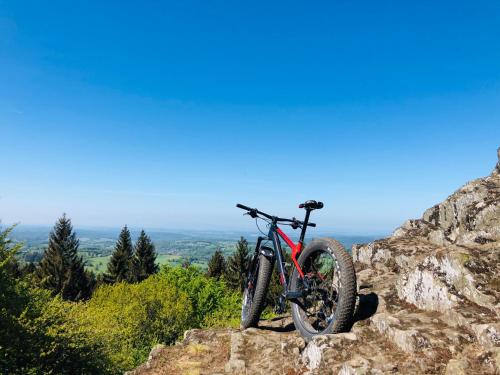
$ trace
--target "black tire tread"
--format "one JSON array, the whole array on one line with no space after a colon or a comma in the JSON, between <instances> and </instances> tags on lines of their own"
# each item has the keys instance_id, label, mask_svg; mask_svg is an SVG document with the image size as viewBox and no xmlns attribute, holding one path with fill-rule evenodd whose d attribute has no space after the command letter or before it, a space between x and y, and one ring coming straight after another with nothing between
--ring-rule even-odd
<instances>
[{"instance_id":1,"label":"black tire tread","mask_svg":"<svg viewBox=\"0 0 500 375\"><path fill-rule=\"evenodd\" d=\"M313 241L306 247L299 257L298 262L301 266L312 251L316 251L318 247L326 248L329 247L333 252L339 264L342 287L342 295L336 310L336 317L333 325L327 331L322 333L338 333L350 330L354 313L357 292L356 279L356 275L352 258L337 240L330 238L322 238ZM296 327L307 341L315 336L302 327L298 317L292 308L292 313ZM298 271L294 269L291 286L293 291L296 288L299 276Z\"/></svg>"},{"instance_id":2,"label":"black tire tread","mask_svg":"<svg viewBox=\"0 0 500 375\"><path fill-rule=\"evenodd\" d=\"M240 327L244 329L251 327L256 327L260 318L261 313L265 307L267 292L274 264L274 257L272 260L261 254L259 260L259 269L252 305L246 320L241 322Z\"/></svg>"}]
</instances>

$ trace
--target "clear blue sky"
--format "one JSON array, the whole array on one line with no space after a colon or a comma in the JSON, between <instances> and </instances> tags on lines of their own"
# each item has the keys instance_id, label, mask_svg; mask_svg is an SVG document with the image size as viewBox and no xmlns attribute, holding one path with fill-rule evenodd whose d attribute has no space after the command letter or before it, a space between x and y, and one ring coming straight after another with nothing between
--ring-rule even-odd
<instances>
[{"instance_id":1,"label":"clear blue sky","mask_svg":"<svg viewBox=\"0 0 500 375\"><path fill-rule=\"evenodd\" d=\"M0 178L0 218L5 223L52 224L63 211L68 213L76 225L216 229L252 228L250 223L233 204L240 202L283 215L303 215L295 206L306 198L324 200L325 208L314 215L317 223L342 233L378 233L392 230L407 218L416 217L468 180L488 174L496 163L496 149L500 144L500 1L340 2L251 2L235 4L227 1L130 2L0 1L0 143L2 162Z\"/></svg>"}]
</instances>

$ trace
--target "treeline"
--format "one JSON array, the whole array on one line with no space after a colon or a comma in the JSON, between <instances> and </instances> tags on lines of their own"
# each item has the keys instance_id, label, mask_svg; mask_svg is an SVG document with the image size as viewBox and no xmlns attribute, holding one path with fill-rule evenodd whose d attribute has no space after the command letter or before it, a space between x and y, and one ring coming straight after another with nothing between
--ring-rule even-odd
<instances>
[{"instance_id":1,"label":"treeline","mask_svg":"<svg viewBox=\"0 0 500 375\"><path fill-rule=\"evenodd\" d=\"M49 244L39 264L20 265L15 258L22 246L10 240L11 227L0 231L0 374L36 374L41 373L74 374L118 374L130 369L145 361L150 350L156 344L174 344L186 329L219 326L238 327L241 307L241 292L250 255L247 241L241 237L234 254L226 260L220 251L214 254L207 272L186 263L181 267L162 266L160 270L155 262L157 253L150 239L143 230L134 245L127 227L122 229L106 272L98 277L85 269L83 260L78 254L79 242L68 217L64 214L57 222L49 236Z\"/></svg>"},{"instance_id":2,"label":"treeline","mask_svg":"<svg viewBox=\"0 0 500 375\"><path fill-rule=\"evenodd\" d=\"M220 249L216 250L209 261L206 275L217 279L224 278L232 289L242 292L244 289L244 284L250 261L250 251L248 241L242 237L237 243L235 252L226 260L221 250Z\"/></svg>"},{"instance_id":3,"label":"treeline","mask_svg":"<svg viewBox=\"0 0 500 375\"><path fill-rule=\"evenodd\" d=\"M142 229L135 246L133 246L129 229L125 225L120 234L113 253L107 267L107 272L102 279L107 283L114 283L123 281L130 282L139 282L144 280L148 277L158 272L159 268L156 262L156 253L154 245L148 235Z\"/></svg>"},{"instance_id":4,"label":"treeline","mask_svg":"<svg viewBox=\"0 0 500 375\"><path fill-rule=\"evenodd\" d=\"M53 295L60 295L64 300L77 301L90 298L96 286L104 283L111 284L124 281L129 283L140 282L158 272L159 268L156 262L156 249L149 236L142 229L135 244L133 245L129 229L125 226L121 231L113 252L105 274L96 276L93 272L86 270L82 257L78 255L79 241L73 229L70 218L63 214L58 220L49 235L48 246L38 264L30 263L20 267L16 262L13 267L17 268L20 275L33 274L32 281L47 290L51 291Z\"/></svg>"}]
</instances>

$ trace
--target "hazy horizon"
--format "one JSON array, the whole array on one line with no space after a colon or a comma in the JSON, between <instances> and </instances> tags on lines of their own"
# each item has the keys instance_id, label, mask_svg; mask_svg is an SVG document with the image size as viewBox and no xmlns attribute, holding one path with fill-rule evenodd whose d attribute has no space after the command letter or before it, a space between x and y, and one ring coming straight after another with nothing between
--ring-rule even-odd
<instances>
[{"instance_id":1,"label":"hazy horizon","mask_svg":"<svg viewBox=\"0 0 500 375\"><path fill-rule=\"evenodd\" d=\"M181 227L177 228L167 227L154 227L132 226L126 224L117 226L99 226L82 224L78 225L73 224L73 228L77 235L80 230L89 231L112 231L118 234L122 228L126 225L131 232L137 232L144 230L148 233L162 233L183 234L187 235L191 234L196 236L208 233L218 234L253 235L259 235L260 233L255 225L255 221L252 221L253 225L239 228L197 228ZM362 233L358 232L340 231L335 228L329 227L318 227L308 229L308 233L313 236L317 234L321 235L326 233L344 236L374 237L381 238L390 234L392 230L388 232L370 232ZM51 224L34 224L12 223L0 222L0 228L15 226L14 233L17 230L43 230L48 232L53 229L55 222ZM293 230L288 226L283 226L284 231L299 236L299 230ZM261 229L265 229L265 223L261 222L259 225Z\"/></svg>"}]
</instances>

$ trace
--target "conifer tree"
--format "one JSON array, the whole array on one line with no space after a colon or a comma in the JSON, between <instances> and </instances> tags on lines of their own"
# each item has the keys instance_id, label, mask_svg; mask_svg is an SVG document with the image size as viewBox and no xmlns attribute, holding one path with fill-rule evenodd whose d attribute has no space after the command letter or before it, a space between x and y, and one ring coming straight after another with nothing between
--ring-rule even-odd
<instances>
[{"instance_id":1,"label":"conifer tree","mask_svg":"<svg viewBox=\"0 0 500 375\"><path fill-rule=\"evenodd\" d=\"M10 237L11 233L15 227L15 225L5 229L0 228L0 281L2 280L2 276L9 278L15 278L19 277L19 265L17 260L15 256L19 251L22 247L22 243L15 243ZM2 295L2 283L0 282L0 298Z\"/></svg>"},{"instance_id":2,"label":"conifer tree","mask_svg":"<svg viewBox=\"0 0 500 375\"><path fill-rule=\"evenodd\" d=\"M222 252L220 249L217 249L212 256L208 264L207 276L212 277L218 279L225 273L226 269L226 261Z\"/></svg>"},{"instance_id":3,"label":"conifer tree","mask_svg":"<svg viewBox=\"0 0 500 375\"><path fill-rule=\"evenodd\" d=\"M131 282L134 280L133 267L132 260L133 262L133 251L132 242L129 229L125 226L121 231L113 253L107 267L107 273L105 278L106 282L111 283L124 281Z\"/></svg>"},{"instance_id":4,"label":"conifer tree","mask_svg":"<svg viewBox=\"0 0 500 375\"><path fill-rule=\"evenodd\" d=\"M134 268L134 277L135 281L139 282L146 279L149 276L158 272L158 265L155 263L157 254L156 255L155 247L150 238L145 232L146 231L142 230L137 241L135 245L134 252L133 264Z\"/></svg>"},{"instance_id":5,"label":"conifer tree","mask_svg":"<svg viewBox=\"0 0 500 375\"><path fill-rule=\"evenodd\" d=\"M21 267L21 275L24 277L28 275L34 274L36 271L36 265L32 262L27 263Z\"/></svg>"},{"instance_id":6,"label":"conifer tree","mask_svg":"<svg viewBox=\"0 0 500 375\"><path fill-rule=\"evenodd\" d=\"M64 214L58 220L50 233L48 246L40 263L37 272L37 276L40 281L41 286L52 291L54 295L61 294L64 299L74 300L78 300L90 297L92 286L89 278L89 274L85 271L83 260L78 254L79 241L76 237L70 219Z\"/></svg>"},{"instance_id":7,"label":"conifer tree","mask_svg":"<svg viewBox=\"0 0 500 375\"><path fill-rule=\"evenodd\" d=\"M65 276L65 280L63 284L61 294L64 299L76 301L77 300L86 299L90 298L92 292L95 286L95 275L91 272L85 270L81 259L79 256L78 260L69 264Z\"/></svg>"},{"instance_id":8,"label":"conifer tree","mask_svg":"<svg viewBox=\"0 0 500 375\"><path fill-rule=\"evenodd\" d=\"M243 292L249 265L250 259L250 250L248 244L248 242L245 238L241 237L237 244L235 253L228 258L227 265L226 278L230 286L234 289L241 290L239 291Z\"/></svg>"}]
</instances>

